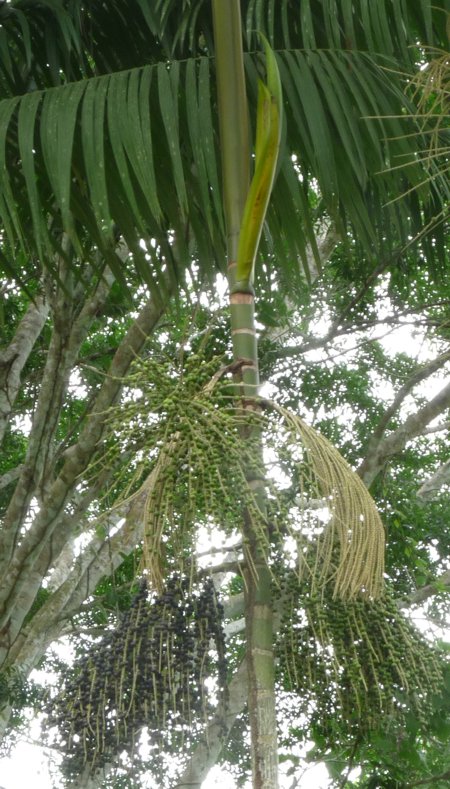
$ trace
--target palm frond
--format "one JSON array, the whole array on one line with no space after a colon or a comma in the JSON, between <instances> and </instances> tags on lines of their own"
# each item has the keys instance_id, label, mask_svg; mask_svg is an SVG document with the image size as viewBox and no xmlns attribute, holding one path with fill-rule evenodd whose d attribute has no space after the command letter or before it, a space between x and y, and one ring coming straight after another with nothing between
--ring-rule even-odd
<instances>
[{"instance_id":1,"label":"palm frond","mask_svg":"<svg viewBox=\"0 0 450 789\"><path fill-rule=\"evenodd\" d=\"M174 265L161 251L175 236L179 273L194 259L206 274L223 265L225 254L212 52L209 4L175 3L171 0L114 0L107 6L96 0L86 9L81 1L44 0L38 3L18 0L1 9L0 48L0 89L6 97L0 104L0 221L11 246L51 267L60 232L67 232L80 258L88 258L95 248L121 276L113 246L120 235L131 249L139 276L155 289L164 264ZM344 238L351 228L366 256L389 257L400 249L440 194L423 182L423 163L413 160L418 140L404 136L400 115L415 112L415 104L404 97L397 60L387 58L391 50L409 46L419 35L439 41L444 15L439 7L431 12L427 3L403 2L402 23L391 2L376 3L376 10L362 2L299 2L284 0L278 4L251 1L242 3L249 34L256 24L278 48L277 57L282 83L285 116L278 171L260 252L269 261L279 260L293 277L306 267L305 245L315 248L315 232L320 219L315 206L322 199ZM250 117L256 118L259 54L246 54ZM410 157L408 171L383 172L401 157ZM417 192L397 205L388 203L398 194L409 194L412 186ZM140 246L141 238L154 239L151 257ZM430 244L430 254L438 254L439 245ZM137 46L128 46L128 36L135 36ZM387 26L391 32L387 44L383 44ZM168 52L178 58L168 62Z\"/></svg>"},{"instance_id":2,"label":"palm frond","mask_svg":"<svg viewBox=\"0 0 450 789\"><path fill-rule=\"evenodd\" d=\"M86 227L94 227L94 241L102 250L112 249L115 232L122 234L138 261L143 258L139 237L161 238L175 232L185 260L202 250L200 264L208 268L215 259L220 266L224 259L223 220L221 213L214 98L211 88L211 60L203 58L172 65L160 64L104 76L10 99L0 104L0 132L5 150L5 166L1 174L1 220L11 242L46 260L53 254L47 219L51 210L77 247L83 247ZM299 260L303 240L311 242L315 217L303 184L314 178L331 214L339 214L355 226L365 250L379 254L379 243L387 223L396 225L396 216L384 207L392 194L404 192L405 173L378 175L384 163L408 152L408 140L399 138L400 120L388 116L397 115L402 92L390 86L387 75L365 55L295 51L280 54L278 58L286 103L286 131L283 143L279 196L276 182L267 226L273 245L272 254ZM408 183L417 185L421 178L420 162L408 169ZM405 201L402 211L406 232L412 207ZM379 204L380 228L374 224L373 202ZM374 121L363 120L375 111L387 119ZM155 275L149 261L148 280ZM255 101L255 84L248 86ZM250 63L249 75L257 76ZM285 249L290 238L294 248ZM403 242L397 233L396 244Z\"/></svg>"},{"instance_id":3,"label":"palm frond","mask_svg":"<svg viewBox=\"0 0 450 789\"><path fill-rule=\"evenodd\" d=\"M425 0L403 0L399 2L383 0L373 3L366 0L328 0L321 2L314 0L280 0L276 3L248 0L242 3L247 37L251 47L256 30L263 32L274 48L329 49L351 49L391 55L401 52L402 58L412 64L415 56L411 46L420 41L424 44L444 45L446 40L445 0L430 4Z\"/></svg>"},{"instance_id":4,"label":"palm frond","mask_svg":"<svg viewBox=\"0 0 450 789\"><path fill-rule=\"evenodd\" d=\"M113 248L117 231L123 235L137 260L144 258L138 240L178 232L181 245L193 246L192 225L211 228L209 243L201 245L211 261L222 220L217 199L210 205L209 193L218 191L219 176L216 167L214 132L210 107L203 113L200 103L209 92L208 73L203 64L191 62L182 71L176 63L170 70L162 64L70 84L44 92L38 91L0 103L0 120L5 162L0 185L2 221L12 244L18 243L26 250L34 249L43 261L52 258L52 240L49 233L49 212L58 217L60 226L68 233L76 248L84 248L86 227L94 229L94 241L104 251ZM196 91L184 91L182 80L190 85L195 82ZM149 281L152 275L151 262L147 260L148 276L143 279ZM191 129L190 140L184 137L186 125Z\"/></svg>"},{"instance_id":5,"label":"palm frond","mask_svg":"<svg viewBox=\"0 0 450 789\"><path fill-rule=\"evenodd\" d=\"M448 102L450 95L450 61L448 52L432 48L425 48L425 55L429 60L425 67L419 68L408 82L406 91L413 99L415 110L399 116L400 127L397 140L407 139L415 141L416 150L410 153L404 152L397 157L397 164L392 163L387 172L405 172L420 164L420 182L413 182L395 197L390 202L402 202L407 196L412 202L415 193L425 188L430 190L430 200L422 209L423 215L422 222L416 224L415 233L412 237L412 244L420 240L426 253L433 255L431 248L439 249L438 258L445 259L447 242L445 228L449 213L450 189L448 176L450 147L449 143Z\"/></svg>"},{"instance_id":6,"label":"palm frond","mask_svg":"<svg viewBox=\"0 0 450 789\"><path fill-rule=\"evenodd\" d=\"M128 69L172 58L178 59L213 52L211 9L208 0L193 3L188 0L111 0L106 4L99 0L91 0L88 6L81 0L12 0L0 7L0 95L25 92L35 87L45 87L113 71ZM242 0L242 11L249 49L257 49L256 31L263 33L275 49L339 49L365 51L392 56L400 53L404 63L414 63L417 41L428 46L446 47L446 1L438 0L431 5L427 0L404 0L394 3L388 0L369 3L365 0L278 0Z\"/></svg>"}]
</instances>

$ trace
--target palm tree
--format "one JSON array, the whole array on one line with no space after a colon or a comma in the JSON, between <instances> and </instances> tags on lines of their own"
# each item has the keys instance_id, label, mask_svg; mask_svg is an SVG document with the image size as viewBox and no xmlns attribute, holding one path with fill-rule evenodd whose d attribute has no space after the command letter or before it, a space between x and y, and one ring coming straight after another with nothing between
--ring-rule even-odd
<instances>
[{"instance_id":1,"label":"palm tree","mask_svg":"<svg viewBox=\"0 0 450 789\"><path fill-rule=\"evenodd\" d=\"M304 284L315 276L307 248L311 248L316 270L322 265L315 235L331 220L343 244L351 226L358 241L354 252L365 256L368 273L381 260L386 268L395 264L410 236L436 211L437 193L422 183L422 167L415 157L417 141L402 134L401 113L411 111L399 74L415 67L417 38L431 44L443 41L445 23L443 9L407 2L401 12L389 2L378 4L301 2L259 3L213 3L214 26L209 2L179 3L171 1L121 0L112 3L46 2L18 1L2 6L2 56L0 120L0 214L6 242L1 264L25 286L29 265L48 271L65 287L67 276L87 287L87 261L99 277L112 275L125 287L119 242L128 245L137 273L161 305L168 301L167 270L181 283L192 262L209 279L228 262L235 367L244 403L253 402L258 383L252 288L235 287L233 265L237 258L251 161L247 123L257 116L257 84L262 65L255 31L264 34L275 52L285 104L276 178L260 247L267 263L258 276L270 280L273 268L278 278ZM270 580L264 557L244 514L250 572L246 574L249 704L252 733L254 786L263 789L277 786ZM14 590L14 546L10 546L12 568L8 580ZM429 244L430 259L439 255L439 245ZM403 201L392 203L392 197L405 193ZM258 496L264 510L263 481ZM394 169L399 160L408 169Z\"/></svg>"},{"instance_id":2,"label":"palm tree","mask_svg":"<svg viewBox=\"0 0 450 789\"><path fill-rule=\"evenodd\" d=\"M273 61L268 68L269 87L260 87L257 134L262 151L256 149L255 173L252 181L253 193L248 181L250 154L248 142L248 126L241 25L241 11L239 2L227 4L213 2L213 12L223 177L224 207L227 240L228 282L230 290L230 310L234 368L239 371L235 378L243 412L259 409L257 398L259 388L258 355L254 309L253 267L276 166L281 126L281 100L278 71L272 54L268 51L268 59ZM248 704L251 734L253 787L278 787L278 767L273 639L273 609L271 595L271 578L260 534L249 513L242 512L245 568L244 574L248 683ZM264 479L252 473L249 478L261 514L266 516ZM254 444L262 468L263 455L259 432L254 426L246 440ZM252 244L245 243L247 236L254 240ZM234 124L227 120L234 115ZM263 136L268 138L266 142L260 142Z\"/></svg>"}]
</instances>

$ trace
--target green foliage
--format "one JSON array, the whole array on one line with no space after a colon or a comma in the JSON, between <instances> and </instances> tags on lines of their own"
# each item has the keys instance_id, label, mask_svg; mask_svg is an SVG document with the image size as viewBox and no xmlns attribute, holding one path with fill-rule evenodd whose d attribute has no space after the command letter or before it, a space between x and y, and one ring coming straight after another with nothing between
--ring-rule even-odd
<instances>
[{"instance_id":1,"label":"green foliage","mask_svg":"<svg viewBox=\"0 0 450 789\"><path fill-rule=\"evenodd\" d=\"M29 611L25 620L26 623L30 621L33 617L41 608L49 598L51 596L51 592L47 588L43 587L38 591L38 593Z\"/></svg>"},{"instance_id":2,"label":"green foliage","mask_svg":"<svg viewBox=\"0 0 450 789\"><path fill-rule=\"evenodd\" d=\"M62 253L61 231L68 233L79 258L101 270L106 261L123 288L127 280L115 249L118 233L127 241L138 276L156 293L164 293L163 264L175 269L180 280L194 257L206 275L223 266L225 248L218 155L211 23L209 3L153 3L148 0L113 0L106 11L99 1L87 8L78 0L35 4L19 0L2 8L0 137L1 189L0 214L12 251L39 259L57 277L56 256ZM358 252L393 263L407 243L439 209L439 190L427 185L427 165L414 157L428 129L416 128L414 103L404 95L402 72L413 72L420 57L416 41L433 46L445 43L445 16L442 6L408 0L400 11L389 2L377 3L376 13L369 11L366 3L309 3L287 0L279 4L242 2L249 43L247 66L250 115L256 117L259 60L252 43L255 29L265 34L276 51L285 102L286 123L281 143L280 163L261 251L266 258L275 256L292 278L302 278L298 259L311 279L305 244L309 243L319 266L315 234L325 205L345 240L349 228L354 229ZM444 257L443 240L423 238L427 268ZM69 255L70 266L78 277L85 276L85 263ZM144 252L139 239L155 239L159 245ZM348 244L347 255L360 267L360 258ZM11 273L11 267L6 257L1 264ZM175 232L176 250L170 244Z\"/></svg>"},{"instance_id":3,"label":"green foliage","mask_svg":"<svg viewBox=\"0 0 450 789\"><path fill-rule=\"evenodd\" d=\"M139 412L158 414L161 421L169 418L169 411L161 405L168 398L172 400L171 418L184 415L185 403L210 381L221 364L215 354L227 353L227 335L222 312L212 316L206 308L194 308L181 299L157 333L147 341L140 383L131 381L126 392L123 411L116 411L121 424L116 436L120 445L117 457L125 472L114 495L131 483L137 466L120 461L124 452L145 444L155 446L155 421L135 415ZM300 355L286 364L275 360L280 347L268 339L266 347L267 372L282 387L281 396L296 408L321 402L327 410L326 416L317 420L324 432L343 448L349 459L359 458L386 402L369 389L371 369L375 372L380 382L389 381L397 390L416 369L416 364L402 354L387 353L381 344L370 344L346 356L325 362L319 357L312 363ZM416 585L428 582L440 571L443 556L448 555L447 518L448 502L445 496L434 502L420 503L415 496L418 480L447 456L445 433L439 441L424 439L411 445L378 480L374 490L388 530L388 571L397 595L403 597L413 591ZM115 578L106 577L97 588L95 598L73 622L83 633L72 640L79 652L86 649L84 629L111 626L117 610L126 611L133 595L133 578L141 556L130 557L115 573ZM304 293L290 330L293 336L306 341L315 334L311 325L319 306L332 314L338 301L342 313L354 294L335 293L331 283L329 289ZM103 349L116 346L127 325L119 302L114 306L112 323L99 316L83 349L83 359L93 354L86 363L101 369L104 363ZM349 326L376 315L374 292L368 294L360 312L355 308ZM426 318L439 308L433 304L446 299L447 287L444 281L441 290L433 289L431 302L421 313ZM314 728L318 744L317 756L335 758L336 753ZM267 294L265 309L271 311L275 321L277 298L282 304L282 294ZM236 745L243 740L244 717L231 746L236 759L243 760ZM176 566L180 545L175 549L164 543L169 568ZM405 310L418 309L418 294L412 290L409 301L402 302ZM422 721L417 732L418 749L429 739ZM98 385L94 369L88 378L81 367L89 392ZM338 755L350 761L351 745L345 747L341 736ZM41 356L37 353L30 368L38 382ZM234 666L243 654L242 639L239 643L229 663ZM21 431L13 431L15 436L24 450L28 441ZM24 398L18 405L19 413L28 413L28 400ZM129 425L128 404L135 432L130 439L127 433ZM337 717L330 724L333 736L339 736ZM236 576L232 592L242 591L242 581ZM143 391L140 401L131 396L137 385ZM150 452L147 457L147 470L151 471L155 456ZM291 492L283 491L280 499L284 508ZM198 369L198 353L210 362ZM61 427L61 438L71 427L68 419ZM98 508L108 510L111 501L107 496ZM339 416L342 411L351 417L345 426ZM365 424L359 425L355 414L365 415ZM188 557L188 544L182 543L186 564ZM186 381L186 363L194 375ZM433 544L439 555L434 560L430 554ZM225 401L218 385L217 396L222 405ZM395 724L393 731L403 732L402 724ZM298 737L306 738L305 728L300 728ZM391 424L400 424L402 418L398 415ZM440 764L438 752L432 769ZM350 358L350 364L341 364L342 358ZM383 758L381 750L377 757L381 765ZM339 347L339 337L332 346ZM115 451L110 443L111 458ZM378 765L376 774L383 774Z\"/></svg>"},{"instance_id":4,"label":"green foliage","mask_svg":"<svg viewBox=\"0 0 450 789\"><path fill-rule=\"evenodd\" d=\"M337 787L348 769L345 763L361 765L361 772L358 778L348 780L349 789L379 789L388 788L407 789L416 785L444 789L448 784L448 740L450 729L450 702L448 678L449 670L448 664L445 668L445 681L439 693L432 698L432 708L424 725L411 710L407 712L401 725L393 723L387 728L382 726L367 737L337 751L329 750L324 759L332 774L331 766L339 753L342 763L339 774L335 776Z\"/></svg>"},{"instance_id":5,"label":"green foliage","mask_svg":"<svg viewBox=\"0 0 450 789\"><path fill-rule=\"evenodd\" d=\"M11 742L24 726L27 720L26 713L31 709L38 711L41 707L44 695L42 689L35 683L27 679L21 671L15 667L8 667L0 672L0 712L4 711L6 707L11 707L10 724L12 731L12 736L1 743L0 750L6 752Z\"/></svg>"},{"instance_id":6,"label":"green foliage","mask_svg":"<svg viewBox=\"0 0 450 789\"><path fill-rule=\"evenodd\" d=\"M19 706L23 706L26 696L26 692L25 688L26 684L18 671L11 670L0 673L0 709L2 709L8 704L15 704Z\"/></svg>"},{"instance_id":7,"label":"green foliage","mask_svg":"<svg viewBox=\"0 0 450 789\"><path fill-rule=\"evenodd\" d=\"M104 558L114 539L108 517L131 505L144 485L158 477L145 513L153 554L146 558L160 584L178 568L195 578L192 548L201 525L233 536L245 505L271 534L263 549L277 581L279 558L296 567L301 551L286 539L300 536L314 570L325 525L304 504L324 496L324 474L310 471L305 422L276 420L267 399L262 420L269 461L289 482L268 484L268 516L263 520L245 483L250 468L255 477L266 472L243 447L226 376L214 377L230 346L225 314L214 300L213 315L204 298L208 283L210 301L225 257L210 0L92 0L13 0L0 7L0 215L2 219L2 340L8 345L33 296L44 292L51 303L50 316L26 363L0 458L0 477L21 466L34 439L44 458L26 475L30 497L16 534L19 548L35 524L33 507L43 511L66 452L89 424L95 397L109 373L110 361L148 292L169 301L167 278L175 274L178 300L146 344L130 378L116 382L125 393L99 444L97 458L67 493L65 516L69 518L105 470L109 482L81 511L74 530L83 538L85 528ZM431 117L430 107L442 110L442 88L433 69L432 90L422 93L420 65L428 46L447 46L445 3L419 0L242 1L249 114L255 118L261 58L254 31L262 31L274 49L282 81L285 119L279 168L263 234L262 261L257 270L262 376L278 387L277 402L318 427L355 468L372 450L372 441L393 398L420 370L413 341L433 340L438 353L447 351L450 284L444 229L432 221L448 208L448 185L437 166L446 153L447 131ZM389 597L378 606L371 600L345 604L331 598L328 587L312 600L306 572L280 636L279 708L291 729L282 742L285 757L298 767L292 743L312 737L316 745L310 757L325 760L336 784L363 789L403 787L426 781L440 789L448 780L449 699L435 654L400 615ZM386 568L392 595L403 601L446 569L450 548L448 495L426 503L416 497L418 485L448 458L448 431L416 439L387 462L371 487L389 537ZM103 704L97 703L95 727L88 708L98 675L91 640L102 629L117 644L131 621L142 544L128 556L108 556L93 596L83 603L77 588L58 620L75 632L69 639L85 660L74 669L90 683L83 703L77 677L72 678L77 714L87 748L98 741ZM53 308L61 285L71 295L71 277L91 294L108 264L118 280L93 319L54 425L43 443L28 434L50 344L62 326ZM178 748L195 748L204 729L205 710L198 708L188 734L169 727L177 706L153 721L164 757ZM39 693L11 666L0 675L1 704L13 704L12 726L18 726ZM129 746L136 733L124 706L136 697L120 667L125 697L111 699L104 681L100 692L125 715L106 721L112 758L123 738ZM248 720L241 713L223 754L245 780L249 765L244 743ZM419 333L402 354L388 349L373 337L406 324ZM417 386L384 427L386 436L430 398ZM41 585L13 649L19 649L53 596ZM135 753L135 769L116 768L107 785L136 787L143 763ZM40 566L47 573L49 557L64 532L50 524ZM229 675L246 651L242 634L227 644ZM442 589L427 612L445 621L448 593ZM127 665L143 650L126 638L118 659ZM93 647L113 672L117 667L103 637ZM2 515L11 501L14 480L0 489ZM333 250L320 261L318 239L329 233ZM194 631L194 618L180 602L175 613ZM243 591L239 571L228 584L231 595ZM124 238L132 254L125 262L115 253ZM76 731L70 716L61 726L67 741ZM428 157L428 140L442 147L433 164ZM42 665L66 673L65 666L48 657ZM363 769L359 779L348 777L351 766ZM338 564L332 540L332 574ZM205 657L204 672L217 670Z\"/></svg>"}]
</instances>

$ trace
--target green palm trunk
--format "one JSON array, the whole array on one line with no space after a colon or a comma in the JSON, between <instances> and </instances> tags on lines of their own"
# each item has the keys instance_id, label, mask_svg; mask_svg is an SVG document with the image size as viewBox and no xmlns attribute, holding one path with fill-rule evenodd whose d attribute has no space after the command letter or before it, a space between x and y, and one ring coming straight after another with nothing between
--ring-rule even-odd
<instances>
[{"instance_id":1,"label":"green palm trunk","mask_svg":"<svg viewBox=\"0 0 450 789\"><path fill-rule=\"evenodd\" d=\"M264 548L264 537L259 528L255 529L250 513L244 512L243 517L245 604L246 635L248 674L248 705L250 721L253 786L257 789L275 789L278 785L277 762L277 737L275 707L273 644L273 614L271 594L271 579ZM238 291L231 294L230 301L234 361L239 367L239 385L242 395L243 409L254 409L254 397L258 390L259 380L253 294ZM260 477L248 479L260 510L265 511L265 495L264 480ZM248 440L255 443L255 452L262 453L259 430L249 429Z\"/></svg>"},{"instance_id":2,"label":"green palm trunk","mask_svg":"<svg viewBox=\"0 0 450 789\"><path fill-rule=\"evenodd\" d=\"M253 410L259 385L258 354L254 312L254 294L251 287L237 289L235 285L235 269L242 216L249 185L249 167L250 157L242 45L240 6L238 0L213 0L218 97L223 173L224 207L227 231L228 276L230 289L230 314L236 381L244 410ZM245 610L248 674L248 704L251 734L252 775L254 789L276 789L278 783L273 644L271 580L263 546L264 536L260 531L256 532L249 512L244 512L242 529L245 561ZM257 478L248 480L254 490L256 502L261 510L265 509L264 479ZM262 453L259 431L250 427L247 440L255 443L256 452Z\"/></svg>"}]
</instances>

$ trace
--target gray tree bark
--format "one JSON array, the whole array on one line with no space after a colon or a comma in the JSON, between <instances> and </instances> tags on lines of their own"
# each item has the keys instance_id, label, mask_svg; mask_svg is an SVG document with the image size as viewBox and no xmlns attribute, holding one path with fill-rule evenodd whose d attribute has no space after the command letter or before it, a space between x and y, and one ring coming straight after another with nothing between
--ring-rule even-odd
<instances>
[{"instance_id":1,"label":"gray tree bark","mask_svg":"<svg viewBox=\"0 0 450 789\"><path fill-rule=\"evenodd\" d=\"M0 354L0 443L3 439L5 430L21 384L21 374L37 339L41 332L49 313L49 302L44 296L37 296L35 302L30 305L18 327L13 339L7 347Z\"/></svg>"},{"instance_id":2,"label":"gray tree bark","mask_svg":"<svg viewBox=\"0 0 450 789\"><path fill-rule=\"evenodd\" d=\"M41 434L48 437L41 442L36 439L25 463L27 474L23 470L10 504L0 539L0 562L3 574L0 596L1 623L0 628L0 667L7 659L50 564L55 562L67 541L72 539L77 523L66 508L79 497L75 489L79 475L88 465L104 432L106 411L116 400L121 390L123 378L164 311L164 305L149 299L129 329L113 357L109 372L99 390L86 425L77 442L64 452L62 468L51 483L44 486L39 509L25 534L19 540L19 530L27 513L22 501L33 496L47 459L55 456L49 447L50 433L42 425ZM61 376L67 384L67 371L73 364L89 324L90 319L98 308L98 298L90 300L80 312L80 318L69 335L69 352L70 360ZM51 353L46 369L55 371L58 352ZM52 415L53 435L57 418ZM42 413L48 417L42 398ZM55 404L55 411L60 409L59 398ZM42 448L45 444L49 448L47 456ZM51 378L48 372L46 379L50 388ZM88 490L85 501L89 504L90 494ZM45 394L51 396L51 391Z\"/></svg>"}]
</instances>

